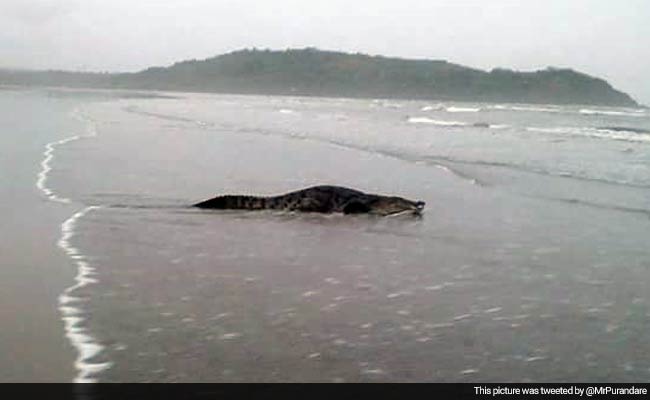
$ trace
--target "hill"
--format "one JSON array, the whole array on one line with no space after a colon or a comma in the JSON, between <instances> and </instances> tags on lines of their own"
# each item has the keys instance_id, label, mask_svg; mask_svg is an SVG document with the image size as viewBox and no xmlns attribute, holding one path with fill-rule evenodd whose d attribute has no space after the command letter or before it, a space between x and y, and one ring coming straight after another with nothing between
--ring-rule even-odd
<instances>
[{"instance_id":1,"label":"hill","mask_svg":"<svg viewBox=\"0 0 650 400\"><path fill-rule=\"evenodd\" d=\"M0 84L35 85L212 92L225 93L350 97L427 99L502 102L571 104L585 104L634 107L639 106L630 96L613 88L604 80L569 69L550 68L532 72L521 72L505 69L495 69L488 72L455 64L442 60L415 60L326 51L308 48L282 51L260 50L242 50L203 60L191 60L180 62L168 67L155 67L134 73L86 73L59 71L0 71Z\"/></svg>"}]
</instances>

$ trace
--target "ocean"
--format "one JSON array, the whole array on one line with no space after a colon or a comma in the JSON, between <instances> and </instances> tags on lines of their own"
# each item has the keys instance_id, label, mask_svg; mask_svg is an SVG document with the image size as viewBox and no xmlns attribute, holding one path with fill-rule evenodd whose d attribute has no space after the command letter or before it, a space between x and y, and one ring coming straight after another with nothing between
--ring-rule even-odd
<instances>
[{"instance_id":1,"label":"ocean","mask_svg":"<svg viewBox=\"0 0 650 400\"><path fill-rule=\"evenodd\" d=\"M3 366L5 372L22 365L64 365L52 379L86 382L498 382L643 381L650 380L650 293L647 288L650 277L650 110L609 107L470 103L428 101L49 90L0 90L2 134L2 215L11 222L1 227L0 270L12 305L3 307L2 324L12 327L1 342L9 350L20 341L38 343L50 350L11 354L16 361ZM188 206L219 194L277 195L316 184L331 184L426 201L424 216L386 217L199 210ZM24 369L0 374L0 380L42 380L44 371ZM49 339L24 335L33 328ZM15 275L27 263L30 274Z\"/></svg>"}]
</instances>

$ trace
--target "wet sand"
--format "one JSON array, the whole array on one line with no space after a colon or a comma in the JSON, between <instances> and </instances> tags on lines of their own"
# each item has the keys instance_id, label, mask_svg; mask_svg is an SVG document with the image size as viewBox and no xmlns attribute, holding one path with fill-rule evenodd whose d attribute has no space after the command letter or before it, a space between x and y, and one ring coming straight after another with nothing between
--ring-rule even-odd
<instances>
[{"instance_id":1,"label":"wet sand","mask_svg":"<svg viewBox=\"0 0 650 400\"><path fill-rule=\"evenodd\" d=\"M0 382L70 382L75 374L73 364L75 352L63 334L63 325L58 309L57 298L73 279L75 272L68 259L55 244L61 236L60 225L73 211L75 207L51 203L35 185L46 143L60 139L76 127L66 118L71 105L34 97L22 92L6 91L0 99L3 112L0 116L4 132L0 140L0 214L2 218L0 238L0 327Z\"/></svg>"},{"instance_id":2,"label":"wet sand","mask_svg":"<svg viewBox=\"0 0 650 400\"><path fill-rule=\"evenodd\" d=\"M71 382L74 375L73 361L76 355L64 334L57 303L58 297L75 276L68 259L59 252L55 245L61 232L56 228L65 218L59 210L53 210L39 202L25 200L19 206L2 204L0 214L12 215L20 209L30 217L3 219L3 237L0 249L2 256L2 271L0 275L2 286L0 297L0 319L2 327L0 331L0 382Z\"/></svg>"},{"instance_id":3,"label":"wet sand","mask_svg":"<svg viewBox=\"0 0 650 400\"><path fill-rule=\"evenodd\" d=\"M94 350L92 346L79 347L79 343L90 339L84 336L81 315L63 315L69 313L79 314L81 310L73 305L60 303L61 295L74 290L85 277L80 273L80 263L84 260L76 256L66 237L74 236L73 223L84 205L59 193L51 184L52 175L63 172L75 173L65 168L59 155L69 143L88 138L88 124L80 118L77 112L79 105L122 98L162 98L161 94L141 92L9 87L3 86L0 90L0 125L3 129L0 145L0 214L2 221L0 228L0 352L0 382L70 382L79 377L79 360Z\"/></svg>"}]
</instances>

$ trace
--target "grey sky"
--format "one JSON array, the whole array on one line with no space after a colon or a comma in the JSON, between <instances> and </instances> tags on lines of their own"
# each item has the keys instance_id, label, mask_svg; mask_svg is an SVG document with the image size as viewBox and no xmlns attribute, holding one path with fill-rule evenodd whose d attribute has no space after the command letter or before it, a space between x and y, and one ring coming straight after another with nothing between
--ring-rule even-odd
<instances>
[{"instance_id":1,"label":"grey sky","mask_svg":"<svg viewBox=\"0 0 650 400\"><path fill-rule=\"evenodd\" d=\"M645 0L376 0L269 0L0 0L0 67L49 68L100 71L132 71L155 65L167 65L190 57L199 59L246 47L278 49L313 46L319 48L414 58L437 58L484 69L498 66L526 70L550 66L569 67L604 78L645 104L650 104L650 1Z\"/></svg>"}]
</instances>

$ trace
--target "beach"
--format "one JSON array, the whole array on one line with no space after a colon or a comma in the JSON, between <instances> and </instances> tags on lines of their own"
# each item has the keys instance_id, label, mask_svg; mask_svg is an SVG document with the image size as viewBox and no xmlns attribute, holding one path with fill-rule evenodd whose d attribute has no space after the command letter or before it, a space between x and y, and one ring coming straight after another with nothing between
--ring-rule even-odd
<instances>
[{"instance_id":1,"label":"beach","mask_svg":"<svg viewBox=\"0 0 650 400\"><path fill-rule=\"evenodd\" d=\"M29 141L29 155L1 160L18 173L3 176L3 215L11 216L3 231L2 255L4 282L3 320L2 345L27 366L20 370L13 360L4 381L31 380L126 382L490 382L644 381L650 378L647 331L650 321L647 285L650 257L646 237L650 222L648 153L650 120L644 111L604 108L334 99L287 97L180 94L166 98L57 99L60 110L49 109L66 129L53 129L50 123L32 129L52 135ZM318 184L332 184L427 202L422 218L327 215L263 211L204 211L190 205L219 194L274 195ZM48 143L64 140L55 146L44 185L37 184ZM18 343L30 343L31 355L20 354ZM4 101L15 104L16 97L2 93Z\"/></svg>"}]
</instances>

